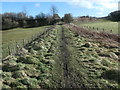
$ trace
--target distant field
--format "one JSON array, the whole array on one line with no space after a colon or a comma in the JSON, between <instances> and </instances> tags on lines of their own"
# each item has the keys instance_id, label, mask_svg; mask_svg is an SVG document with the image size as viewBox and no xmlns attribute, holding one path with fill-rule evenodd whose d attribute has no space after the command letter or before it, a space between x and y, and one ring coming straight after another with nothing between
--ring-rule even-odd
<instances>
[{"instance_id":1,"label":"distant field","mask_svg":"<svg viewBox=\"0 0 120 90\"><path fill-rule=\"evenodd\" d=\"M9 52L6 52L8 48L9 45L11 49L13 47L14 48L16 44L17 41L20 46L21 42L23 42L23 38L25 41L31 40L29 39L32 39L32 36L37 34L41 32L43 32L43 30L47 27L49 26L45 26L43 27L29 28L20 28L12 29L4 31L1 31L0 33L2 33L2 45L3 51L2 49L3 53L3 57L4 55L5 54Z\"/></svg>"},{"instance_id":2,"label":"distant field","mask_svg":"<svg viewBox=\"0 0 120 90\"><path fill-rule=\"evenodd\" d=\"M84 27L82 26L88 26L96 28L100 29L98 30L101 31L103 30L104 27L105 31L106 32L110 32L111 29L115 35L116 34L118 33L118 22L113 22L107 21L109 22L106 21L104 22L96 22L82 23L75 23L76 25Z\"/></svg>"}]
</instances>

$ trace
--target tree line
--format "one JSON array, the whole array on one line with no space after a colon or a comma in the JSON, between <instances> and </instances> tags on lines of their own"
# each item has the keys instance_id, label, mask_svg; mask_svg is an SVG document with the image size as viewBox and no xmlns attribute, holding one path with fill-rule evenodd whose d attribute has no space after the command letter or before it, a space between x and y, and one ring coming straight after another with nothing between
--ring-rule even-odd
<instances>
[{"instance_id":1,"label":"tree line","mask_svg":"<svg viewBox=\"0 0 120 90\"><path fill-rule=\"evenodd\" d=\"M28 16L23 12L19 13L15 14L17 13L6 13L2 14L2 30L3 30L19 27L25 28L32 27L36 27L40 26L49 25L53 24L53 17L45 14L43 13L41 13L35 16L36 17L31 16Z\"/></svg>"},{"instance_id":2,"label":"tree line","mask_svg":"<svg viewBox=\"0 0 120 90\"><path fill-rule=\"evenodd\" d=\"M120 10L112 12L106 17L105 18L112 21L120 21Z\"/></svg>"},{"instance_id":3,"label":"tree line","mask_svg":"<svg viewBox=\"0 0 120 90\"><path fill-rule=\"evenodd\" d=\"M26 12L23 11L18 13L9 12L8 14L8 12L0 15L2 18L2 30L6 30L8 29L20 27L25 28L36 27L48 25L53 25L59 22L61 22L70 23L73 19L72 15L70 14L65 14L63 18L62 18L58 15L58 11L56 7L54 6L52 6L50 10L51 10L52 15L43 13L42 12L35 16L36 17L30 16L28 16Z\"/></svg>"}]
</instances>

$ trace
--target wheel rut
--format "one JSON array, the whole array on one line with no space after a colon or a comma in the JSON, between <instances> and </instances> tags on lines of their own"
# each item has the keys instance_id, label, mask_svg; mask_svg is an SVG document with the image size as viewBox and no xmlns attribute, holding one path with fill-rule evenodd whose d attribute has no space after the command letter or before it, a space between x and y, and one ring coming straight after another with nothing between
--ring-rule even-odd
<instances>
[{"instance_id":1,"label":"wheel rut","mask_svg":"<svg viewBox=\"0 0 120 90\"><path fill-rule=\"evenodd\" d=\"M68 43L67 38L65 34L65 30L63 26L61 26L61 37L60 35L61 39L60 42L61 40L60 44L61 42L60 48L61 56L60 54L61 58L60 59L62 64L63 72L63 77L64 77L62 81L63 81L62 84L62 88L75 88L79 85L76 84L76 79L75 81L74 75L71 74L75 73L71 70L70 62L72 58L71 55L71 54L68 47L69 45L68 46L69 42Z\"/></svg>"},{"instance_id":2,"label":"wheel rut","mask_svg":"<svg viewBox=\"0 0 120 90\"><path fill-rule=\"evenodd\" d=\"M62 75L63 79L61 80L61 84L62 88L75 88L76 90L82 88L84 88L84 86L82 82L81 75L78 71L75 70L76 65L72 63L75 62L73 55L72 55L73 53L70 48L71 47L69 41L70 40L69 37L71 37L67 35L68 31L65 30L67 29L63 26L61 26L60 41L60 49L59 47L60 51L60 56L59 60L61 61L61 67L63 71L62 73L63 73Z\"/></svg>"},{"instance_id":3,"label":"wheel rut","mask_svg":"<svg viewBox=\"0 0 120 90\"><path fill-rule=\"evenodd\" d=\"M63 86L62 87L64 88L69 87L68 82L68 70L69 72L68 67L69 60L68 60L70 56L70 53L68 49L67 48L67 41L65 37L64 29L65 28L61 27L62 28L61 33L61 37L60 35L61 39L61 46L60 44L61 57L62 67L63 65L62 69L63 67L63 75L64 79L63 82Z\"/></svg>"}]
</instances>

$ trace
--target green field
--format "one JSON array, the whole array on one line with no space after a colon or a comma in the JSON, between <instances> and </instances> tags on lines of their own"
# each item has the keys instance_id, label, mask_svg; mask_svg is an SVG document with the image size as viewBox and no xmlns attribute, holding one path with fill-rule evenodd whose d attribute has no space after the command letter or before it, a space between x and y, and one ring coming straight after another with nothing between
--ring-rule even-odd
<instances>
[{"instance_id":1,"label":"green field","mask_svg":"<svg viewBox=\"0 0 120 90\"><path fill-rule=\"evenodd\" d=\"M2 49L3 53L3 57L5 53L5 57L7 52L8 53L7 51L8 47L7 49L8 45L10 48L14 48L16 44L16 41L19 45L22 44L24 38L25 42L27 42L31 40L33 36L37 36L37 34L42 33L45 29L46 28L49 26L45 26L43 27L29 28L17 28L4 31L1 31L0 33L2 33L2 45L3 51Z\"/></svg>"},{"instance_id":2,"label":"green field","mask_svg":"<svg viewBox=\"0 0 120 90\"><path fill-rule=\"evenodd\" d=\"M21 28L11 29L6 31L2 31L2 43L4 44L8 43L12 41L18 41L24 39L28 39L32 37L34 35L38 33L44 29L46 28L44 27L39 27L35 28Z\"/></svg>"},{"instance_id":3,"label":"green field","mask_svg":"<svg viewBox=\"0 0 120 90\"><path fill-rule=\"evenodd\" d=\"M106 33L107 31L109 33L111 29L112 31L112 33L117 34L118 34L118 22L105 21L101 21L99 22L95 22L81 23L74 23L77 25L83 27L83 26L87 26L92 28L95 27L93 28L98 28L100 32L101 31L102 31L104 27Z\"/></svg>"}]
</instances>

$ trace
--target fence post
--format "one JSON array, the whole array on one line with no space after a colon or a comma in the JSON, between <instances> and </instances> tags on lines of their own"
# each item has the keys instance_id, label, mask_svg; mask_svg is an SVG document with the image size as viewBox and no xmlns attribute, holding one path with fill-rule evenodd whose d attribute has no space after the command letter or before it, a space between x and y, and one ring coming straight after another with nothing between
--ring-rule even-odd
<instances>
[{"instance_id":1,"label":"fence post","mask_svg":"<svg viewBox=\"0 0 120 90\"><path fill-rule=\"evenodd\" d=\"M8 52L10 56L11 54L11 53L9 45L8 46Z\"/></svg>"},{"instance_id":2,"label":"fence post","mask_svg":"<svg viewBox=\"0 0 120 90\"><path fill-rule=\"evenodd\" d=\"M98 27L97 30L98 32Z\"/></svg>"},{"instance_id":3,"label":"fence post","mask_svg":"<svg viewBox=\"0 0 120 90\"><path fill-rule=\"evenodd\" d=\"M112 30L109 31L112 33Z\"/></svg>"},{"instance_id":4,"label":"fence post","mask_svg":"<svg viewBox=\"0 0 120 90\"><path fill-rule=\"evenodd\" d=\"M17 42L16 43L16 51L17 55L19 51L19 46Z\"/></svg>"},{"instance_id":5,"label":"fence post","mask_svg":"<svg viewBox=\"0 0 120 90\"><path fill-rule=\"evenodd\" d=\"M23 38L23 48L25 44L25 40Z\"/></svg>"},{"instance_id":6,"label":"fence post","mask_svg":"<svg viewBox=\"0 0 120 90\"><path fill-rule=\"evenodd\" d=\"M32 34L32 42L34 40L34 36Z\"/></svg>"},{"instance_id":7,"label":"fence post","mask_svg":"<svg viewBox=\"0 0 120 90\"><path fill-rule=\"evenodd\" d=\"M104 32L104 27L103 30Z\"/></svg>"},{"instance_id":8,"label":"fence post","mask_svg":"<svg viewBox=\"0 0 120 90\"><path fill-rule=\"evenodd\" d=\"M28 46L29 42L28 38L26 41L26 48Z\"/></svg>"},{"instance_id":9,"label":"fence post","mask_svg":"<svg viewBox=\"0 0 120 90\"><path fill-rule=\"evenodd\" d=\"M89 28L91 29L90 25Z\"/></svg>"}]
</instances>

